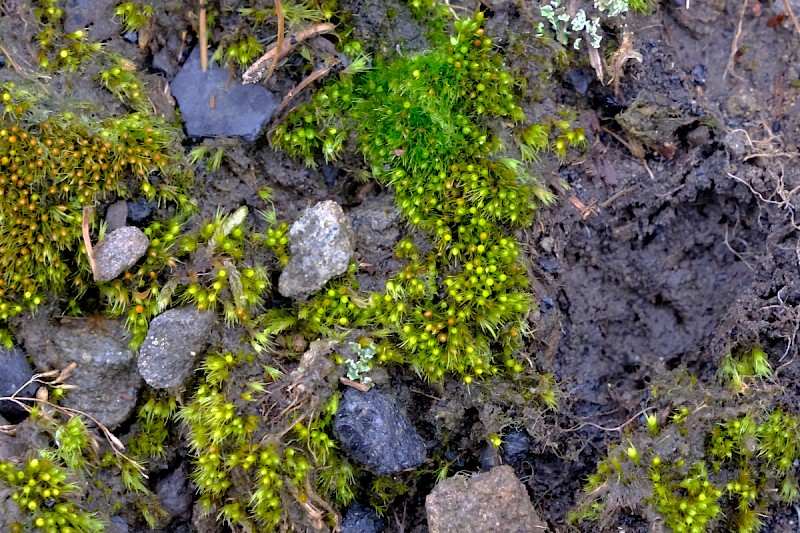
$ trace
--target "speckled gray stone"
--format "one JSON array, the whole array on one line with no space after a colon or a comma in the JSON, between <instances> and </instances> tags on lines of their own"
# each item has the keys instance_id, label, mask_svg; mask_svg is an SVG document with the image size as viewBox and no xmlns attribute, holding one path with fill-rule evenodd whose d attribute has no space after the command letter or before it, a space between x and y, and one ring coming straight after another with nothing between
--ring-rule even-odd
<instances>
[{"instance_id":1,"label":"speckled gray stone","mask_svg":"<svg viewBox=\"0 0 800 533\"><path fill-rule=\"evenodd\" d=\"M366 469L377 475L385 475L413 468L421 464L426 459L426 447L405 413L379 389L373 388L365 393L348 387L339 403L333 426L335 435L342 449L348 457L364 465Z\"/></svg>"},{"instance_id":2,"label":"speckled gray stone","mask_svg":"<svg viewBox=\"0 0 800 533\"><path fill-rule=\"evenodd\" d=\"M63 405L80 410L93 416L111 430L126 420L135 407L142 380L136 368L136 354L129 347L130 338L122 321L102 318L64 318L57 324L51 324L43 317L21 323L18 333L26 350L32 357L35 365L41 371L62 370L74 362L78 365L66 383L77 387L67 392Z\"/></svg>"},{"instance_id":3,"label":"speckled gray stone","mask_svg":"<svg viewBox=\"0 0 800 533\"><path fill-rule=\"evenodd\" d=\"M278 290L284 296L298 300L304 300L321 288L332 278L346 272L354 253L355 238L351 223L339 205L332 201L323 201L306 210L298 221L293 224L289 231L290 261L279 277Z\"/></svg>"},{"instance_id":4,"label":"speckled gray stone","mask_svg":"<svg viewBox=\"0 0 800 533\"><path fill-rule=\"evenodd\" d=\"M200 48L196 47L170 85L171 93L178 102L188 136L195 137L238 136L248 141L254 141L272 116L279 104L278 99L261 84L243 85L239 79L230 78L228 70L209 62L206 72L202 72L200 60Z\"/></svg>"},{"instance_id":5,"label":"speckled gray stone","mask_svg":"<svg viewBox=\"0 0 800 533\"><path fill-rule=\"evenodd\" d=\"M216 320L214 312L200 311L194 307L185 307L166 311L152 320L146 337L141 346L138 364L139 373L152 388L174 390L183 387L191 377L199 354L206 348L210 331Z\"/></svg>"},{"instance_id":6,"label":"speckled gray stone","mask_svg":"<svg viewBox=\"0 0 800 533\"><path fill-rule=\"evenodd\" d=\"M95 281L100 282L111 281L134 265L146 253L149 246L149 239L139 228L132 226L125 226L109 233L94 249L94 256L96 269L95 274Z\"/></svg>"},{"instance_id":7,"label":"speckled gray stone","mask_svg":"<svg viewBox=\"0 0 800 533\"><path fill-rule=\"evenodd\" d=\"M490 472L468 476L458 475L438 483L426 498L426 508L429 533L493 533L501 531L505 533L535 533L548 531L547 525L540 519L533 507L525 487L515 475L512 467L508 465L494 467Z\"/></svg>"}]
</instances>

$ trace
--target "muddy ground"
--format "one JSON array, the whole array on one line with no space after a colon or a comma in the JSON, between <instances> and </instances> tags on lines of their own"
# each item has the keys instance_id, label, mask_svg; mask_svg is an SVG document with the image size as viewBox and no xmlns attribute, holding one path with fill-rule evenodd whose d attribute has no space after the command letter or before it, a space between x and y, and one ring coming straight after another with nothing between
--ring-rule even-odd
<instances>
[{"instance_id":1,"label":"muddy ground","mask_svg":"<svg viewBox=\"0 0 800 533\"><path fill-rule=\"evenodd\" d=\"M798 404L797 332L800 327L800 247L795 216L800 175L797 148L800 143L800 115L796 108L800 67L800 37L788 18L774 19L782 2L717 0L693 3L688 11L680 0L662 1L652 15L628 15L625 26L604 28L619 43L626 32L643 60L629 62L618 88L598 82L585 54L574 55L568 69L547 62L532 29L539 19L537 2L493 0L488 24L514 71L527 80L522 106L530 117L544 117L565 106L576 110L590 134L588 151L571 153L564 163L545 157L536 170L559 199L552 208L541 211L535 224L522 232L539 308L531 323L536 333L526 350L540 372L553 372L564 394L558 412L542 417L511 409L499 399L486 407L459 383L429 386L404 369L390 369L415 424L427 439L437 439L437 418L452 416L450 442L461 443L453 461L459 470L479 470L492 415L507 417L532 435L533 445L516 465L538 512L555 531L574 530L564 518L609 444L621 440L619 428L644 408L650 384L670 369L685 368L702 380L712 380L720 358L733 347L755 343L767 352L790 406ZM367 198L387 193L358 181L360 160L347 160L336 169L315 170L272 150L264 138L251 145L233 143L221 170L212 176L198 174L196 196L205 215L252 202L262 182L274 189L279 220L295 221L304 207L329 198L352 210ZM375 51L424 49L424 29L394 4L370 0L340 1L356 34ZM433 481L426 478L386 514L388 531L427 531L423 500ZM778 508L766 523L765 531L792 531L798 526L794 510ZM627 515L617 525L627 531L650 531L650 525L638 515ZM293 85L292 69L284 68L268 86L280 93ZM129 52L145 72L153 65L151 51ZM615 118L629 109L645 110L627 122ZM640 124L644 113L657 109L649 130ZM386 23L386 10L398 8L400 22ZM186 27L162 28L180 35Z\"/></svg>"}]
</instances>

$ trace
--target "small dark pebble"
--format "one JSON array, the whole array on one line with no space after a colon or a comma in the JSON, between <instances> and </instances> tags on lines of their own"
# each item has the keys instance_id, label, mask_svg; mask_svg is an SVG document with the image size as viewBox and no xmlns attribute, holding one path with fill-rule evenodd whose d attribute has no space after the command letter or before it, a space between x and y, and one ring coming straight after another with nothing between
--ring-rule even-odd
<instances>
[{"instance_id":1,"label":"small dark pebble","mask_svg":"<svg viewBox=\"0 0 800 533\"><path fill-rule=\"evenodd\" d=\"M519 430L513 430L504 436L502 449L503 459L509 464L514 465L525 459L530 450L531 443L529 438L525 431Z\"/></svg>"},{"instance_id":2,"label":"small dark pebble","mask_svg":"<svg viewBox=\"0 0 800 533\"><path fill-rule=\"evenodd\" d=\"M324 178L325 185L329 188L333 187L338 176L339 172L339 168L335 166L327 164L322 164L321 171Z\"/></svg>"},{"instance_id":3,"label":"small dark pebble","mask_svg":"<svg viewBox=\"0 0 800 533\"><path fill-rule=\"evenodd\" d=\"M376 511L368 506L357 502L353 502L348 509L345 517L340 527L340 533L379 533L385 530L385 522L378 516Z\"/></svg>"},{"instance_id":4,"label":"small dark pebble","mask_svg":"<svg viewBox=\"0 0 800 533\"><path fill-rule=\"evenodd\" d=\"M132 44L137 44L138 42L138 31L127 31L129 32L125 32L122 36L125 41Z\"/></svg>"},{"instance_id":5,"label":"small dark pebble","mask_svg":"<svg viewBox=\"0 0 800 533\"><path fill-rule=\"evenodd\" d=\"M555 260L548 258L540 258L538 261L538 265L547 273L552 274L558 271L558 264Z\"/></svg>"},{"instance_id":6,"label":"small dark pebble","mask_svg":"<svg viewBox=\"0 0 800 533\"><path fill-rule=\"evenodd\" d=\"M589 86L592 79L592 75L584 69L578 68L572 68L567 73L568 80L573 86L576 92L577 92L581 95L585 95L588 91Z\"/></svg>"},{"instance_id":7,"label":"small dark pebble","mask_svg":"<svg viewBox=\"0 0 800 533\"><path fill-rule=\"evenodd\" d=\"M6 64L6 56L1 54L0 55L0 68L5 68Z\"/></svg>"},{"instance_id":8,"label":"small dark pebble","mask_svg":"<svg viewBox=\"0 0 800 533\"><path fill-rule=\"evenodd\" d=\"M773 134L776 134L780 132L781 128L781 123L778 121L774 121L771 128Z\"/></svg>"},{"instance_id":9,"label":"small dark pebble","mask_svg":"<svg viewBox=\"0 0 800 533\"><path fill-rule=\"evenodd\" d=\"M699 86L704 87L706 82L707 72L707 68L702 64L696 64L691 71L694 83Z\"/></svg>"},{"instance_id":10,"label":"small dark pebble","mask_svg":"<svg viewBox=\"0 0 800 533\"><path fill-rule=\"evenodd\" d=\"M133 223L138 223L149 217L151 213L151 207L145 198L141 198L135 201L128 202L128 220Z\"/></svg>"},{"instance_id":11,"label":"small dark pebble","mask_svg":"<svg viewBox=\"0 0 800 533\"><path fill-rule=\"evenodd\" d=\"M545 297L540 300L540 307L543 309L548 310L552 309L555 305L553 299L549 297Z\"/></svg>"},{"instance_id":12,"label":"small dark pebble","mask_svg":"<svg viewBox=\"0 0 800 533\"><path fill-rule=\"evenodd\" d=\"M499 465L504 464L496 447L488 443L481 452L479 457L479 461L482 471L488 471Z\"/></svg>"}]
</instances>

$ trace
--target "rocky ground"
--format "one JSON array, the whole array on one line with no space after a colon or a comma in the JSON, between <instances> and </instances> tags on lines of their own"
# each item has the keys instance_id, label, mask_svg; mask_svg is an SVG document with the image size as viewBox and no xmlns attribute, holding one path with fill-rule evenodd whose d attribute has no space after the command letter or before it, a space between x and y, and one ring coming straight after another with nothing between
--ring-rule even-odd
<instances>
[{"instance_id":1,"label":"rocky ground","mask_svg":"<svg viewBox=\"0 0 800 533\"><path fill-rule=\"evenodd\" d=\"M521 351L537 375L552 374L559 389L557 410L529 406L510 382L489 380L469 386L451 375L441 385L424 382L409 367L376 365L369 374L374 387L366 392L341 383L345 365L331 363L331 354L353 361L357 331L339 343L280 334L264 365L280 367L285 375L271 390L271 408L288 409L299 399L321 406L337 391L342 393L331 428L337 447L363 469L355 503L334 509L343 532L412 531L652 531L664 526L641 506L630 505L603 524L567 522L586 481L610 448L646 426L641 409L654 404L653 391L683 371L712 384L724 355L743 346L761 346L775 371L769 386L787 410L797 412L800 242L795 212L798 186L800 36L782 2L717 0L658 2L652 15L631 14L604 28L609 37L639 54L624 65L616 82L600 83L585 53L573 55L565 66L544 52L534 29L542 19L537 1L495 0L488 2L452 2L457 9L485 9L487 34L493 35L511 70L525 80L520 105L535 120L571 108L588 134L586 150L571 150L564 161L544 154L534 171L558 199L520 233L537 308L529 320L533 333ZM147 42L111 23L114 2L77 2L66 7L65 32L89 25L93 36L124 55L147 77L150 100L159 111L175 118L176 104L185 127L184 146L225 147L225 158L217 172L198 165L191 195L205 219L242 208L255 226L261 187L272 187L276 219L290 223L290 264L271 275L275 290L267 305L278 308L312 295L356 260L363 267L356 275L362 291L381 290L387 278L403 265L393 256L394 245L408 232L389 190L362 178L368 171L358 156L311 169L271 147L265 132L282 97L302 79L303 60L290 58L266 84L244 85L218 65L203 75L184 8L171 4L155 22ZM125 442L137 430L135 411L149 390L190 391L205 352L239 349L245 334L211 313L180 305L155 317L140 348L132 351L123 320L97 316L66 317L55 302L9 323L16 345L0 354L0 394L10 395L34 373L76 365L65 405L88 413ZM199 512L185 430L176 425L162 460L150 464L149 486L168 515L163 531L224 531L224 527ZM425 23L411 17L403 3L366 0L339 1L353 32L374 54L412 54L428 47ZM131 200L117 207L99 206L109 225L108 236L96 253L102 280L112 280L138 262L149 245L140 229L160 206ZM18 80L21 72L10 63L28 59L31 37L18 17L28 2L0 2L1 81ZM21 407L4 402L0 414L19 426L14 437L0 433L0 461L21 456L50 443L25 418ZM771 505L762 531L794 531L799 525L792 506ZM129 508L112 511L107 531L147 531ZM393 497L380 515L368 504L376 477L393 486ZM0 489L5 528L21 516L17 505ZM99 88L73 80L80 98L106 102ZM216 99L213 113L207 112L208 96L224 86L228 99ZM304 517L309 532L331 530ZM102 479L113 492L120 482Z\"/></svg>"}]
</instances>

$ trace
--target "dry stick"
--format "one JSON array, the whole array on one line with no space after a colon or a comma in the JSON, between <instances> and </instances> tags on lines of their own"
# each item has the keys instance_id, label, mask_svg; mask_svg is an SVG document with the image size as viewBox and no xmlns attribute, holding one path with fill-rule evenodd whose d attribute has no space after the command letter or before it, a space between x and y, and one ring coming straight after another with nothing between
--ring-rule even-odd
<instances>
[{"instance_id":1,"label":"dry stick","mask_svg":"<svg viewBox=\"0 0 800 533\"><path fill-rule=\"evenodd\" d=\"M277 39L276 46L277 52L264 78L265 83L271 77L278 63L278 57L283 46L284 40L284 32L285 30L284 25L285 23L283 10L281 0L274 0L275 4L276 12L278 18L277 23Z\"/></svg>"},{"instance_id":2,"label":"dry stick","mask_svg":"<svg viewBox=\"0 0 800 533\"><path fill-rule=\"evenodd\" d=\"M732 68L735 62L735 58L738 47L738 42L742 32L743 20L746 9L748 4L748 0L744 0L737 27L731 48L731 53L725 69L722 76L723 82L726 78L728 73Z\"/></svg>"},{"instance_id":3,"label":"dry stick","mask_svg":"<svg viewBox=\"0 0 800 533\"><path fill-rule=\"evenodd\" d=\"M276 118L280 116L282 112L286 107L297 95L301 91L306 87L318 79L325 76L330 72L331 68L341 61L337 58L329 64L314 71L305 78L296 86L288 92L281 102L274 115Z\"/></svg>"},{"instance_id":4,"label":"dry stick","mask_svg":"<svg viewBox=\"0 0 800 533\"><path fill-rule=\"evenodd\" d=\"M21 71L20 67L18 66L8 52L3 46L0 42L0 49L8 60L12 67L17 71Z\"/></svg>"},{"instance_id":5,"label":"dry stick","mask_svg":"<svg viewBox=\"0 0 800 533\"><path fill-rule=\"evenodd\" d=\"M783 4L791 19L798 34L800 34L800 24L795 16L788 0L783 0Z\"/></svg>"},{"instance_id":6,"label":"dry stick","mask_svg":"<svg viewBox=\"0 0 800 533\"><path fill-rule=\"evenodd\" d=\"M201 55L201 69L203 73L205 73L208 65L207 44L207 19L206 0L200 0L199 25L200 57Z\"/></svg>"},{"instance_id":7,"label":"dry stick","mask_svg":"<svg viewBox=\"0 0 800 533\"><path fill-rule=\"evenodd\" d=\"M279 48L276 46L272 48L250 66L241 77L244 84L255 83L261 79L267 67L267 62L279 61L293 51L300 42L321 35L333 32L335 26L330 23L321 23L302 30L291 37L286 45Z\"/></svg>"}]
</instances>

